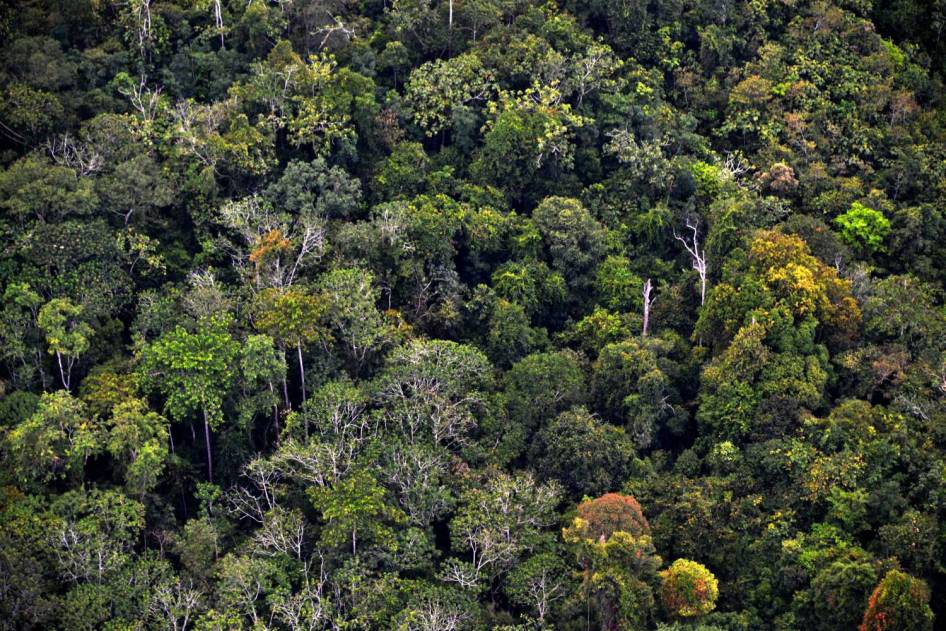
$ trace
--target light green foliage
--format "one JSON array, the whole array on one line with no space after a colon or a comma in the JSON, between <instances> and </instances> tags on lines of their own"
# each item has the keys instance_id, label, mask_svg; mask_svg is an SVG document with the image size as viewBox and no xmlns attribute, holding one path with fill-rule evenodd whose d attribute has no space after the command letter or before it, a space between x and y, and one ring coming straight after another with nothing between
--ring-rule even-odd
<instances>
[{"instance_id":1,"label":"light green foliage","mask_svg":"<svg viewBox=\"0 0 946 631\"><path fill-rule=\"evenodd\" d=\"M445 60L436 60L420 66L411 73L406 85L406 99L411 107L414 121L423 128L427 136L435 136L450 126L455 117L462 116L465 110L478 101L485 101L490 95L491 84L488 72L484 71L481 61L475 54L467 53Z\"/></svg>"},{"instance_id":2,"label":"light green foliage","mask_svg":"<svg viewBox=\"0 0 946 631\"><path fill-rule=\"evenodd\" d=\"M144 506L115 491L77 490L60 495L51 505L53 520L47 533L49 545L55 552L57 569L68 582L76 583L85 581L102 582L110 574L129 562L132 547L144 525Z\"/></svg>"},{"instance_id":3,"label":"light green foliage","mask_svg":"<svg viewBox=\"0 0 946 631\"><path fill-rule=\"evenodd\" d=\"M566 171L574 166L574 148L572 140L575 130L583 126L587 120L575 113L567 103L562 103L559 90L553 85L540 86L536 85L520 93L500 93L499 100L489 104L490 118L487 123L483 146L472 164L473 174L480 180L497 185L516 197L520 197L536 175L545 167Z\"/></svg>"},{"instance_id":4,"label":"light green foliage","mask_svg":"<svg viewBox=\"0 0 946 631\"><path fill-rule=\"evenodd\" d=\"M139 358L144 386L148 389L159 392L164 398L166 411L176 420L181 421L196 413L202 413L215 428L223 421L222 409L223 401L234 379L233 364L238 354L238 345L226 329L227 319L212 319L199 323L194 333L179 326L146 347Z\"/></svg>"},{"instance_id":5,"label":"light green foliage","mask_svg":"<svg viewBox=\"0 0 946 631\"><path fill-rule=\"evenodd\" d=\"M81 355L88 349L92 329L89 324L79 319L85 309L80 305L75 305L67 298L56 298L45 304L39 311L36 324L45 332L49 353L56 356L63 385L66 389L70 389L72 368Z\"/></svg>"},{"instance_id":6,"label":"light green foliage","mask_svg":"<svg viewBox=\"0 0 946 631\"><path fill-rule=\"evenodd\" d=\"M361 549L374 546L384 550L396 550L395 527L405 520L405 513L388 503L387 494L371 472L362 468L356 468L346 477L331 487L310 489L309 496L313 505L320 513L326 525L321 532L320 541L324 546L349 548L354 556Z\"/></svg>"},{"instance_id":7,"label":"light green foliage","mask_svg":"<svg viewBox=\"0 0 946 631\"><path fill-rule=\"evenodd\" d=\"M607 257L597 268L594 280L595 291L602 306L608 309L618 311L638 311L642 306L642 293L643 283L642 279L631 271L630 262L626 257L612 255Z\"/></svg>"},{"instance_id":8,"label":"light green foliage","mask_svg":"<svg viewBox=\"0 0 946 631\"><path fill-rule=\"evenodd\" d=\"M332 337L337 343L339 350L356 370L382 351L388 340L388 334L383 318L376 305L380 297L372 273L357 269L336 269L320 277L318 287L326 303L325 321Z\"/></svg>"},{"instance_id":9,"label":"light green foliage","mask_svg":"<svg viewBox=\"0 0 946 631\"><path fill-rule=\"evenodd\" d=\"M90 179L77 177L75 171L67 167L49 164L45 161L31 156L16 162L0 174L0 196L4 210L10 213L10 217L22 223L35 219L42 221L57 221L71 215L76 216L87 215L99 203Z\"/></svg>"},{"instance_id":10,"label":"light green foliage","mask_svg":"<svg viewBox=\"0 0 946 631\"><path fill-rule=\"evenodd\" d=\"M106 434L101 422L91 417L82 401L74 398L65 390L42 395L36 410L30 417L11 429L5 437L5 451L16 475L22 482L29 485L47 483L64 477L79 480L83 479L85 462L90 458L103 450Z\"/></svg>"},{"instance_id":11,"label":"light green foliage","mask_svg":"<svg viewBox=\"0 0 946 631\"><path fill-rule=\"evenodd\" d=\"M168 421L148 408L141 399L129 399L113 407L109 425L107 449L114 459L122 464L124 480L129 492L141 496L152 489L159 481L168 457Z\"/></svg>"},{"instance_id":12,"label":"light green foliage","mask_svg":"<svg viewBox=\"0 0 946 631\"><path fill-rule=\"evenodd\" d=\"M848 211L835 219L835 223L840 229L841 238L851 247L873 253L884 249L884 244L891 231L890 221L880 212L855 201Z\"/></svg>"}]
</instances>

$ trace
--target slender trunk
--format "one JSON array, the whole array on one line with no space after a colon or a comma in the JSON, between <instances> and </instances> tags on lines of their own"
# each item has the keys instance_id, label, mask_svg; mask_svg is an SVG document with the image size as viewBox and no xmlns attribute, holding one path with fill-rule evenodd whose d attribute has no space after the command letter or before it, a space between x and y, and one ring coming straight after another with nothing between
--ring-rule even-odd
<instances>
[{"instance_id":1,"label":"slender trunk","mask_svg":"<svg viewBox=\"0 0 946 631\"><path fill-rule=\"evenodd\" d=\"M302 397L302 402L305 403L306 399L305 370L304 368L303 357L301 342L297 343L297 350L299 367L300 377L300 385Z\"/></svg>"},{"instance_id":2,"label":"slender trunk","mask_svg":"<svg viewBox=\"0 0 946 631\"><path fill-rule=\"evenodd\" d=\"M651 297L652 287L651 279L648 278L644 285L643 292L643 316L642 337L646 337L648 335L650 308L653 301Z\"/></svg>"},{"instance_id":3,"label":"slender trunk","mask_svg":"<svg viewBox=\"0 0 946 631\"><path fill-rule=\"evenodd\" d=\"M274 403L273 406L273 415L275 430L275 444L279 446L280 432L279 415L278 404ZM272 395L275 400L275 388L272 382L268 383Z\"/></svg>"},{"instance_id":4,"label":"slender trunk","mask_svg":"<svg viewBox=\"0 0 946 631\"><path fill-rule=\"evenodd\" d=\"M291 410L291 404L288 392L287 376L284 371L282 379L282 386L284 401L284 406L286 410ZM280 349L284 357L284 361L288 362L286 355L286 349L280 345Z\"/></svg>"},{"instance_id":5,"label":"slender trunk","mask_svg":"<svg viewBox=\"0 0 946 631\"><path fill-rule=\"evenodd\" d=\"M203 411L205 438L206 453L208 466L208 481L213 484L212 462L212 458L210 436L210 429L206 407Z\"/></svg>"},{"instance_id":6,"label":"slender trunk","mask_svg":"<svg viewBox=\"0 0 946 631\"><path fill-rule=\"evenodd\" d=\"M66 390L70 390L70 378L69 371L65 370L63 365L61 353L57 351L56 355L62 383Z\"/></svg>"},{"instance_id":7,"label":"slender trunk","mask_svg":"<svg viewBox=\"0 0 946 631\"><path fill-rule=\"evenodd\" d=\"M169 439L171 454L175 454L175 448L173 436L172 429L171 425L169 423L168 429L169 435Z\"/></svg>"}]
</instances>

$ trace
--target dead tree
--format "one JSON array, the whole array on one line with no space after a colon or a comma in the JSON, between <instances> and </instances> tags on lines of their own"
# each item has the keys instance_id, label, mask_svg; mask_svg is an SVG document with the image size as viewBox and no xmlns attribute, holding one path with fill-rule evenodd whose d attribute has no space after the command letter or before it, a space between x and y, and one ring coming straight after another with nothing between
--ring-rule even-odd
<instances>
[{"instance_id":1,"label":"dead tree","mask_svg":"<svg viewBox=\"0 0 946 631\"><path fill-rule=\"evenodd\" d=\"M653 286L650 278L648 278L643 287L643 316L642 337L646 337L648 333L650 313L651 306L657 297L652 295Z\"/></svg>"},{"instance_id":2,"label":"dead tree","mask_svg":"<svg viewBox=\"0 0 946 631\"><path fill-rule=\"evenodd\" d=\"M701 307L705 302L705 298L707 282L707 262L705 253L705 249L701 249L699 241L699 223L697 219L688 217L686 221L686 226L691 232L691 236L687 238L679 235L674 228L673 234L675 239L681 242L691 258L692 266L699 274L701 287Z\"/></svg>"},{"instance_id":3,"label":"dead tree","mask_svg":"<svg viewBox=\"0 0 946 631\"><path fill-rule=\"evenodd\" d=\"M213 0L213 9L216 28L219 34L221 50L225 49L224 34L224 25L222 4L222 0Z\"/></svg>"}]
</instances>

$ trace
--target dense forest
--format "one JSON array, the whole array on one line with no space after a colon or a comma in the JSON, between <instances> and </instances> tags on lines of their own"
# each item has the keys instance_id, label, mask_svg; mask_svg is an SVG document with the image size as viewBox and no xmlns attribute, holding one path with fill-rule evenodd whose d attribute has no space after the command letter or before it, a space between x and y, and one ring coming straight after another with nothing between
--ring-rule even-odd
<instances>
[{"instance_id":1,"label":"dense forest","mask_svg":"<svg viewBox=\"0 0 946 631\"><path fill-rule=\"evenodd\" d=\"M395 630L927 631L946 628L946 7L938 0L104 0L7 0L0 13L0 629Z\"/></svg>"}]
</instances>

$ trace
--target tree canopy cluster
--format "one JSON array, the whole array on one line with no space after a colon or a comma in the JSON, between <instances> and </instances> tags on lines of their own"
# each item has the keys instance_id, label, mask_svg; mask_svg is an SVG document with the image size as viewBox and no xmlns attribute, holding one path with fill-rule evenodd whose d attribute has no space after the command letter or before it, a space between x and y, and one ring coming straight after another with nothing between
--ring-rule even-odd
<instances>
[{"instance_id":1,"label":"tree canopy cluster","mask_svg":"<svg viewBox=\"0 0 946 631\"><path fill-rule=\"evenodd\" d=\"M946 623L946 69L946 8L931 0L19 0L0 7L0 629L396 630L929 631Z\"/></svg>"}]
</instances>

